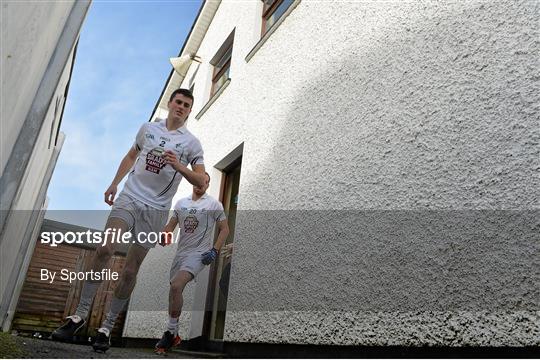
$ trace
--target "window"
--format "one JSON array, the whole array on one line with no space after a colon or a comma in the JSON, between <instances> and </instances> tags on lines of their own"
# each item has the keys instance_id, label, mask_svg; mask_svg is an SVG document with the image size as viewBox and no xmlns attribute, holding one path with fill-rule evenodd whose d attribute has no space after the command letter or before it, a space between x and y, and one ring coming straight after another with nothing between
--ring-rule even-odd
<instances>
[{"instance_id":1,"label":"window","mask_svg":"<svg viewBox=\"0 0 540 360\"><path fill-rule=\"evenodd\" d=\"M233 46L234 34L234 30L228 37L218 51L214 57L210 62L214 67L212 78L212 85L211 92L210 96L212 96L229 80L230 76L229 76L231 61Z\"/></svg>"},{"instance_id":2,"label":"window","mask_svg":"<svg viewBox=\"0 0 540 360\"><path fill-rule=\"evenodd\" d=\"M233 48L233 45L235 30L233 30L221 46L209 63L213 66L211 80L211 89L209 98L206 103L195 117L198 121L202 116L225 90L230 82L230 71Z\"/></svg>"},{"instance_id":3,"label":"window","mask_svg":"<svg viewBox=\"0 0 540 360\"><path fill-rule=\"evenodd\" d=\"M262 11L261 22L261 34L260 38L254 46L245 57L245 61L249 62L258 51L265 43L268 39L280 26L286 19L302 1L303 0L262 0L258 5L259 11ZM256 37L258 34L252 34ZM254 32L257 32L256 28Z\"/></svg>"},{"instance_id":4,"label":"window","mask_svg":"<svg viewBox=\"0 0 540 360\"><path fill-rule=\"evenodd\" d=\"M263 0L264 3L262 19L262 30L261 37L270 29L292 4L293 4L294 0Z\"/></svg>"},{"instance_id":5,"label":"window","mask_svg":"<svg viewBox=\"0 0 540 360\"><path fill-rule=\"evenodd\" d=\"M232 51L232 45L223 56L219 60L214 66L214 69L212 81L212 89L211 94L213 95L229 78L230 63L231 59Z\"/></svg>"}]
</instances>

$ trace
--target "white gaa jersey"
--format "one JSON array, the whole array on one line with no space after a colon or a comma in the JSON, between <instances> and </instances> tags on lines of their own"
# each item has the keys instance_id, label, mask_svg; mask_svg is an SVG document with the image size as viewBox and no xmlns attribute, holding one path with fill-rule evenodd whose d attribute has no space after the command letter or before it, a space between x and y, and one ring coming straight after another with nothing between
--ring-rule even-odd
<instances>
[{"instance_id":1,"label":"white gaa jersey","mask_svg":"<svg viewBox=\"0 0 540 360\"><path fill-rule=\"evenodd\" d=\"M140 151L135 164L127 179L123 191L132 197L152 207L160 209L170 209L172 200L183 176L166 163L162 156L165 150L172 150L183 165L204 164L203 151L199 140L184 126L172 131L167 131L165 119L158 122L147 122L142 125L137 135L133 146Z\"/></svg>"},{"instance_id":2,"label":"white gaa jersey","mask_svg":"<svg viewBox=\"0 0 540 360\"><path fill-rule=\"evenodd\" d=\"M212 248L213 244L212 238L213 232L216 222L227 219L222 204L208 194L204 194L199 200L193 201L191 196L178 200L174 207L174 211L178 221L180 233L178 237L178 244L177 253L187 254L196 252L201 253L205 252Z\"/></svg>"}]
</instances>

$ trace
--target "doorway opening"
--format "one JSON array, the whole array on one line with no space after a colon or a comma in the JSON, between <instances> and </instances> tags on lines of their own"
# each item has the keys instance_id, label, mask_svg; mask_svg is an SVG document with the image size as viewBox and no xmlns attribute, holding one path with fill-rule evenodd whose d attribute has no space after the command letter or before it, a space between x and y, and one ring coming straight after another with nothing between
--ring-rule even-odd
<instances>
[{"instance_id":1,"label":"doorway opening","mask_svg":"<svg viewBox=\"0 0 540 360\"><path fill-rule=\"evenodd\" d=\"M207 305L203 331L208 337L209 341L222 341L224 332L231 263L233 256L233 248L235 233L235 227L239 194L239 189L242 159L241 151L239 156L220 169L223 173L219 200L222 202L227 218L230 232L221 250L218 258L213 264L210 270L210 275L208 293L206 301Z\"/></svg>"}]
</instances>

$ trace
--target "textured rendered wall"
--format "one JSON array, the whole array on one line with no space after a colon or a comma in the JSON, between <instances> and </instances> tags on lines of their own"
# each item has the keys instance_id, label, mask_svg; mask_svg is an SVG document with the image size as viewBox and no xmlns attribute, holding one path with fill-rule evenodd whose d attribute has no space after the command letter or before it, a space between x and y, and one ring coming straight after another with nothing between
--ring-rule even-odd
<instances>
[{"instance_id":1,"label":"textured rendered wall","mask_svg":"<svg viewBox=\"0 0 540 360\"><path fill-rule=\"evenodd\" d=\"M73 1L40 2L14 1L2 1L2 8L2 94L2 107L0 116L2 120L2 138L0 155L0 167L2 173L21 128L24 122L42 78L73 5Z\"/></svg>"},{"instance_id":2,"label":"textured rendered wall","mask_svg":"<svg viewBox=\"0 0 540 360\"><path fill-rule=\"evenodd\" d=\"M236 25L230 85L198 122L192 118L187 125L203 142L207 167L212 167L240 143L244 142L240 195L225 339L231 341L352 344L539 345L540 333L540 251L538 209L540 202L539 44L539 3L526 1L420 3L410 2L339 2L322 5L303 0L248 63L243 59L255 44L253 31L258 31L256 4L223 2L198 54L208 61ZM209 67L203 64L197 73L195 97L208 90Z\"/></svg>"}]
</instances>

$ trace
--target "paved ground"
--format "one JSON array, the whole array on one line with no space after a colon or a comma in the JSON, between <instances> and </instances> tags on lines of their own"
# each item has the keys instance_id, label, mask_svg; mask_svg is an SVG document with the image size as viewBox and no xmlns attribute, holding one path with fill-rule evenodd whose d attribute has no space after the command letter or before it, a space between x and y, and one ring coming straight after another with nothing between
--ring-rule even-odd
<instances>
[{"instance_id":1,"label":"paved ground","mask_svg":"<svg viewBox=\"0 0 540 360\"><path fill-rule=\"evenodd\" d=\"M113 347L104 354L94 352L91 346L57 342L50 340L39 339L19 336L12 336L13 339L23 353L14 357L31 358L83 358L96 359L119 358L152 358L157 359L164 358L199 358L204 355L200 354L176 351L170 352L164 355L157 355L153 353L153 349L149 348L129 348Z\"/></svg>"}]
</instances>

